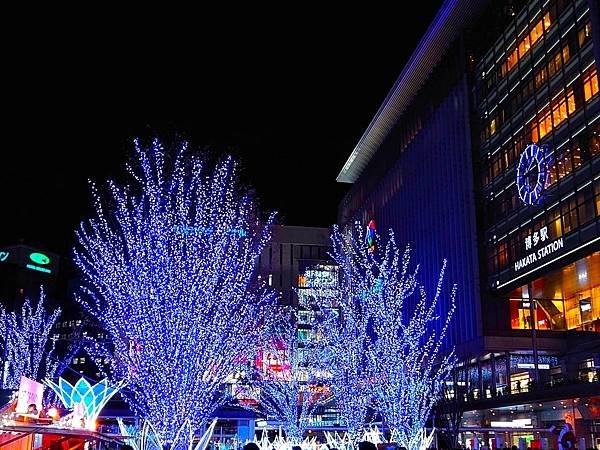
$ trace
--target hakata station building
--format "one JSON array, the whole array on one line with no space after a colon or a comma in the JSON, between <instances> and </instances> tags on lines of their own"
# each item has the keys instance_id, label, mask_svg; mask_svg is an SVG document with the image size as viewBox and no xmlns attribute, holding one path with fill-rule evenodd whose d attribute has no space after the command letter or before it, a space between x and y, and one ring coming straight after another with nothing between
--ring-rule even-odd
<instances>
[{"instance_id":1,"label":"hakata station building","mask_svg":"<svg viewBox=\"0 0 600 450\"><path fill-rule=\"evenodd\" d=\"M597 62L600 57L600 17L596 0L538 0L522 1L446 0L338 175L338 181L353 184L339 207L338 222L343 226L358 221L365 226L373 219L380 234L392 227L400 244L411 243L414 262L420 264L421 282L433 290L444 257L448 259L446 279L459 285L457 307L447 345L455 347L461 363L451 388L461 393L462 439L470 446L556 448L556 438L548 429L572 424L579 448L600 448L600 101Z\"/></svg>"}]
</instances>

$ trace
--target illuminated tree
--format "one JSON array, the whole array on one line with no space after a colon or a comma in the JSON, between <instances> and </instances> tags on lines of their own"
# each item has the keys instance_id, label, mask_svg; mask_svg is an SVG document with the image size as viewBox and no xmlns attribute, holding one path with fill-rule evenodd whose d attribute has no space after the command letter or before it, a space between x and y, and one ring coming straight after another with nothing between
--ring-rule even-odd
<instances>
[{"instance_id":1,"label":"illuminated tree","mask_svg":"<svg viewBox=\"0 0 600 450\"><path fill-rule=\"evenodd\" d=\"M449 297L449 307L444 320L440 323L439 314L446 260L443 263L435 293L430 299L424 287L417 284L417 270L409 273L410 251L408 247L402 255L395 243L394 234L390 233L389 239L377 263L379 287L371 296L374 311L373 330L376 336L370 356L374 375L374 393L375 407L390 432L391 439L410 450L422 448L424 440L430 439L433 434L425 434L425 425L433 408L438 400L455 363L453 351L443 356L441 352L446 332L455 307L456 286L452 287ZM418 293L418 299L412 298Z\"/></svg>"},{"instance_id":2,"label":"illuminated tree","mask_svg":"<svg viewBox=\"0 0 600 450\"><path fill-rule=\"evenodd\" d=\"M324 369L329 371L331 379L330 384L340 413L346 425L349 439L355 443L362 439L369 409L372 403L373 387L371 358L367 355L372 351L374 338L369 327L373 312L371 303L365 301L368 294L377 288L377 280L365 276L373 262L363 259L360 253L362 243L358 243L349 235L343 235L335 226L332 236L333 248L331 256L340 269L340 276L337 284L333 285L326 279L326 285L319 286L319 280L315 279L311 292L317 297L311 304L321 306L321 315L324 319L316 326L322 336L322 346Z\"/></svg>"},{"instance_id":3,"label":"illuminated tree","mask_svg":"<svg viewBox=\"0 0 600 450\"><path fill-rule=\"evenodd\" d=\"M265 336L259 354L259 359L256 370L243 390L244 398L254 400L256 405L244 402L243 407L265 414L272 419L280 422L288 440L294 443L300 443L309 424L308 420L318 407L331 399L328 390L323 384L322 372L315 360L319 355L309 341L299 342L297 334L295 315L290 309L285 309L272 331Z\"/></svg>"},{"instance_id":4,"label":"illuminated tree","mask_svg":"<svg viewBox=\"0 0 600 450\"><path fill-rule=\"evenodd\" d=\"M440 324L437 314L442 288L446 262L444 260L435 295L429 300L425 288L417 283L418 266L413 272L409 271L410 255L409 247L402 253L398 248L392 231L384 246L371 223L365 240L360 226L356 224L349 232L343 233L336 227L333 232L333 259L339 265L341 277L337 293L333 295L339 308L339 317L328 320L322 328L327 342L326 353L329 357L328 366L332 372L334 392L343 417L346 419L351 440L355 441L361 438L370 406L380 414L393 439L410 450L423 446L425 424L455 361L453 354L441 355L441 348L454 308L455 286L451 291L446 319Z\"/></svg>"},{"instance_id":5,"label":"illuminated tree","mask_svg":"<svg viewBox=\"0 0 600 450\"><path fill-rule=\"evenodd\" d=\"M2 387L8 389L18 389L21 376L37 380L54 377L60 363L54 356L55 340L48 337L50 332L61 312L60 307L50 312L44 308L45 294L41 288L39 301L34 305L28 297L23 303L20 314L13 312L8 312L0 304L0 331L4 355Z\"/></svg>"},{"instance_id":6,"label":"illuminated tree","mask_svg":"<svg viewBox=\"0 0 600 450\"><path fill-rule=\"evenodd\" d=\"M150 148L143 148L135 141L135 160L126 168L133 179L132 185L119 186L115 181L108 181L108 194L102 199L96 186L92 184L96 216L82 224L77 233L78 241L74 254L85 281L80 300L87 310L96 317L110 335L110 345L95 344L89 349L96 363L104 368L113 380L128 379L124 395L134 411L151 422L165 442L172 442L176 433L188 419L196 430L227 400L223 383L248 358L253 357L263 321L268 318L274 295L256 277L257 261L269 238L273 215L261 222L251 197L242 191L237 181L236 166L230 157L225 159L210 173L203 158L189 154L185 144L172 156L155 140Z\"/></svg>"}]
</instances>

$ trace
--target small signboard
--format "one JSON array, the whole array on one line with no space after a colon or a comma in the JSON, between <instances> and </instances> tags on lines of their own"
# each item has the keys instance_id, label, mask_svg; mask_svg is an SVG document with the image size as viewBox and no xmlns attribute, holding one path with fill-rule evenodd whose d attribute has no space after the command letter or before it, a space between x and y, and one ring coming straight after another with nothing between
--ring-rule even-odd
<instances>
[{"instance_id":1,"label":"small signboard","mask_svg":"<svg viewBox=\"0 0 600 450\"><path fill-rule=\"evenodd\" d=\"M15 411L18 413L27 413L28 407L31 404L35 404L38 411L42 411L42 401L44 385L28 378L21 376L17 402Z\"/></svg>"}]
</instances>

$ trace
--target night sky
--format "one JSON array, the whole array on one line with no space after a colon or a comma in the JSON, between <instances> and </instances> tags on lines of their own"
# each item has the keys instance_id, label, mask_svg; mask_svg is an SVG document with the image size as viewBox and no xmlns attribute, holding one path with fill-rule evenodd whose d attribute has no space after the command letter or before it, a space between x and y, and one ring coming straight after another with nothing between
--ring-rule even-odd
<instances>
[{"instance_id":1,"label":"night sky","mask_svg":"<svg viewBox=\"0 0 600 450\"><path fill-rule=\"evenodd\" d=\"M133 138L159 137L167 147L186 138L194 149L210 148L213 153L233 152L243 167L243 180L256 189L262 209L279 211L279 222L290 225L328 226L336 221L337 205L350 185L336 183L335 178L380 105L442 2L422 2L419 10L403 17L390 10L354 11L354 20L334 16L317 20L312 14L300 15L298 23L253 22L242 27L232 22L200 31L194 28L148 24L117 35L112 28L80 28L75 35L66 30L47 32L9 52L2 62L9 80L4 83L4 135L0 169L1 229L0 246L21 242L63 254L70 254L75 226L91 211L87 178L99 181L121 175Z\"/></svg>"}]
</instances>

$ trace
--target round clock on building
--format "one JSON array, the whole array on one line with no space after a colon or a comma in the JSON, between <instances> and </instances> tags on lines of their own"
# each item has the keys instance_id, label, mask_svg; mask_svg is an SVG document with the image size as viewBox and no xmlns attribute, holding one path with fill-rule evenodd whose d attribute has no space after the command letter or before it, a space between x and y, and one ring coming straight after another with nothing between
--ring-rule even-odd
<instances>
[{"instance_id":1,"label":"round clock on building","mask_svg":"<svg viewBox=\"0 0 600 450\"><path fill-rule=\"evenodd\" d=\"M538 203L547 184L548 171L543 148L535 144L530 144L525 148L520 157L517 169L517 176L516 183L520 199L527 205L534 205Z\"/></svg>"}]
</instances>

